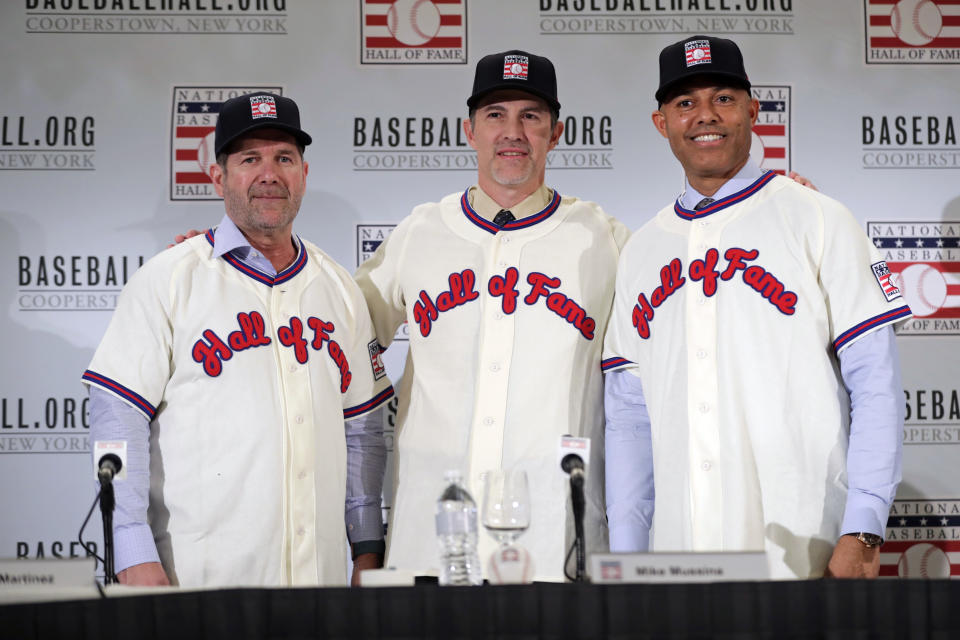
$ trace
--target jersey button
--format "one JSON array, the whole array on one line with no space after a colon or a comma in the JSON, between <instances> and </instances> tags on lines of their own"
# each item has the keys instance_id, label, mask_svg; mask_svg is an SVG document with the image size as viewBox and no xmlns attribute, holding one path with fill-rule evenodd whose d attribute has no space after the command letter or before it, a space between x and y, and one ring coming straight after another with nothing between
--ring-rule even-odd
<instances>
[{"instance_id":1,"label":"jersey button","mask_svg":"<svg viewBox=\"0 0 960 640\"><path fill-rule=\"evenodd\" d=\"M489 426L493 425L495 421L494 418L488 416L483 419L483 424L487 426Z\"/></svg>"},{"instance_id":2,"label":"jersey button","mask_svg":"<svg viewBox=\"0 0 960 640\"><path fill-rule=\"evenodd\" d=\"M496 362L493 362L489 367L490 371L495 372L499 372L501 368L500 364Z\"/></svg>"},{"instance_id":3,"label":"jersey button","mask_svg":"<svg viewBox=\"0 0 960 640\"><path fill-rule=\"evenodd\" d=\"M510 242L510 238L507 236L505 235L501 237L501 240L502 244L507 244Z\"/></svg>"},{"instance_id":4,"label":"jersey button","mask_svg":"<svg viewBox=\"0 0 960 640\"><path fill-rule=\"evenodd\" d=\"M708 403L704 402L699 405L699 411L702 413L708 413L710 410L710 406Z\"/></svg>"},{"instance_id":5,"label":"jersey button","mask_svg":"<svg viewBox=\"0 0 960 640\"><path fill-rule=\"evenodd\" d=\"M696 354L697 358L702 359L703 359L707 357L707 353L705 350L701 349L699 350L698 350Z\"/></svg>"},{"instance_id":6,"label":"jersey button","mask_svg":"<svg viewBox=\"0 0 960 640\"><path fill-rule=\"evenodd\" d=\"M301 526L297 528L297 535L302 536L305 534L305 528L302 526Z\"/></svg>"},{"instance_id":7,"label":"jersey button","mask_svg":"<svg viewBox=\"0 0 960 640\"><path fill-rule=\"evenodd\" d=\"M288 368L291 373L295 372L297 369L297 365L293 364L290 364Z\"/></svg>"},{"instance_id":8,"label":"jersey button","mask_svg":"<svg viewBox=\"0 0 960 640\"><path fill-rule=\"evenodd\" d=\"M302 424L304 421L304 419L302 415L297 415L299 416L296 416L295 420L297 424Z\"/></svg>"},{"instance_id":9,"label":"jersey button","mask_svg":"<svg viewBox=\"0 0 960 640\"><path fill-rule=\"evenodd\" d=\"M712 468L712 463L709 461L703 461L701 465L701 469L705 471L710 471Z\"/></svg>"},{"instance_id":10,"label":"jersey button","mask_svg":"<svg viewBox=\"0 0 960 640\"><path fill-rule=\"evenodd\" d=\"M300 471L298 475L298 479L302 480L305 479L306 476L306 472L304 471Z\"/></svg>"}]
</instances>

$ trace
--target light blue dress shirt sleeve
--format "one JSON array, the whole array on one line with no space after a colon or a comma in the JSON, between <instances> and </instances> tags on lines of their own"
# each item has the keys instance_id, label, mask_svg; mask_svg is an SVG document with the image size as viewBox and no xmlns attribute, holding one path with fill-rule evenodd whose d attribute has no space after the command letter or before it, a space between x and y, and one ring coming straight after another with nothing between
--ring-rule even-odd
<instances>
[{"instance_id":1,"label":"light blue dress shirt sleeve","mask_svg":"<svg viewBox=\"0 0 960 640\"><path fill-rule=\"evenodd\" d=\"M366 414L345 422L347 453L347 487L345 507L345 519L349 542L378 541L384 539L384 530L381 506L383 483L386 461L386 447L383 435L383 414L385 408L381 407Z\"/></svg>"},{"instance_id":2,"label":"light blue dress shirt sleeve","mask_svg":"<svg viewBox=\"0 0 960 640\"><path fill-rule=\"evenodd\" d=\"M117 573L131 566L148 562L160 562L151 529L147 521L148 496L150 483L149 472L149 421L145 415L106 391L96 386L90 386L90 432L91 450L93 442L107 440L127 442L126 480L114 480L115 508L113 517L114 527L114 568Z\"/></svg>"},{"instance_id":3,"label":"light blue dress shirt sleeve","mask_svg":"<svg viewBox=\"0 0 960 640\"><path fill-rule=\"evenodd\" d=\"M654 510L654 486L651 424L639 377L626 370L617 370L605 375L605 437L606 505L608 518L610 550L614 552L647 551Z\"/></svg>"},{"instance_id":4,"label":"light blue dress shirt sleeve","mask_svg":"<svg viewBox=\"0 0 960 640\"><path fill-rule=\"evenodd\" d=\"M851 400L851 422L847 462L848 492L841 533L866 532L885 537L885 527L901 476L902 438L905 408L896 340L893 327L887 326L868 334L851 344L840 353L841 374Z\"/></svg>"}]
</instances>

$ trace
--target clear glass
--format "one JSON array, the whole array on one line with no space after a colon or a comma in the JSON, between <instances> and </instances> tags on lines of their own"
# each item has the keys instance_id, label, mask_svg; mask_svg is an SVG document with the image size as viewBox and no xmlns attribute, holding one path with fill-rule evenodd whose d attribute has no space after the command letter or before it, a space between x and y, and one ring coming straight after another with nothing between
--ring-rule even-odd
<instances>
[{"instance_id":1,"label":"clear glass","mask_svg":"<svg viewBox=\"0 0 960 640\"><path fill-rule=\"evenodd\" d=\"M530 526L530 502L527 476L525 471L517 469L510 470L494 470L487 473L485 481L484 502L482 516L482 523L487 530L498 542L502 548L510 545Z\"/></svg>"}]
</instances>

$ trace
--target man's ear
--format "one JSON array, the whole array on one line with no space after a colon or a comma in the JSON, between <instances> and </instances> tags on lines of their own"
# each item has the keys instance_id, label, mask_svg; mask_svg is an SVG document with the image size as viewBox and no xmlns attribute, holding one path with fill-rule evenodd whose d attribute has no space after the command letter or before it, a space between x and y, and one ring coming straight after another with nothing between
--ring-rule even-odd
<instances>
[{"instance_id":1,"label":"man's ear","mask_svg":"<svg viewBox=\"0 0 960 640\"><path fill-rule=\"evenodd\" d=\"M218 163L210 164L209 175L217 193L221 198L224 196L223 189L223 180L225 172L222 166Z\"/></svg>"},{"instance_id":2,"label":"man's ear","mask_svg":"<svg viewBox=\"0 0 960 640\"><path fill-rule=\"evenodd\" d=\"M655 127L664 138L668 138L667 131L666 118L662 111L663 110L655 110L651 115L652 121Z\"/></svg>"}]
</instances>

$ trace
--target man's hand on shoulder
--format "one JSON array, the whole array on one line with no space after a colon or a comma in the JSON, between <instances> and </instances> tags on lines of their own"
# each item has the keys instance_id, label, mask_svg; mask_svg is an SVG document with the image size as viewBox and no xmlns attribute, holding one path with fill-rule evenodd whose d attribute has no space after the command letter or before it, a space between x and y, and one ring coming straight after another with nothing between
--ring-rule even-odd
<instances>
[{"instance_id":1,"label":"man's hand on shoulder","mask_svg":"<svg viewBox=\"0 0 960 640\"><path fill-rule=\"evenodd\" d=\"M169 580L160 562L148 562L131 566L117 574L117 578L121 584L133 586L170 586Z\"/></svg>"},{"instance_id":2,"label":"man's hand on shoulder","mask_svg":"<svg viewBox=\"0 0 960 640\"><path fill-rule=\"evenodd\" d=\"M810 180L794 171L789 171L788 177L803 186L805 186L815 191L819 191L816 187Z\"/></svg>"},{"instance_id":3,"label":"man's hand on shoulder","mask_svg":"<svg viewBox=\"0 0 960 640\"><path fill-rule=\"evenodd\" d=\"M194 237L203 233L203 232L198 230L192 229L181 235L176 235L174 239L174 243L167 245L167 248L175 247L174 246L181 243L190 238Z\"/></svg>"},{"instance_id":4,"label":"man's hand on shoulder","mask_svg":"<svg viewBox=\"0 0 960 640\"><path fill-rule=\"evenodd\" d=\"M378 569L383 567L383 555L376 553L364 553L359 555L354 559L353 566L353 571L351 579L351 586L356 587L360 587L360 572L369 569Z\"/></svg>"},{"instance_id":5,"label":"man's hand on shoulder","mask_svg":"<svg viewBox=\"0 0 960 640\"><path fill-rule=\"evenodd\" d=\"M823 577L834 578L876 578L879 573L879 546L868 547L861 542L853 535L845 535L840 537L834 550Z\"/></svg>"}]
</instances>

